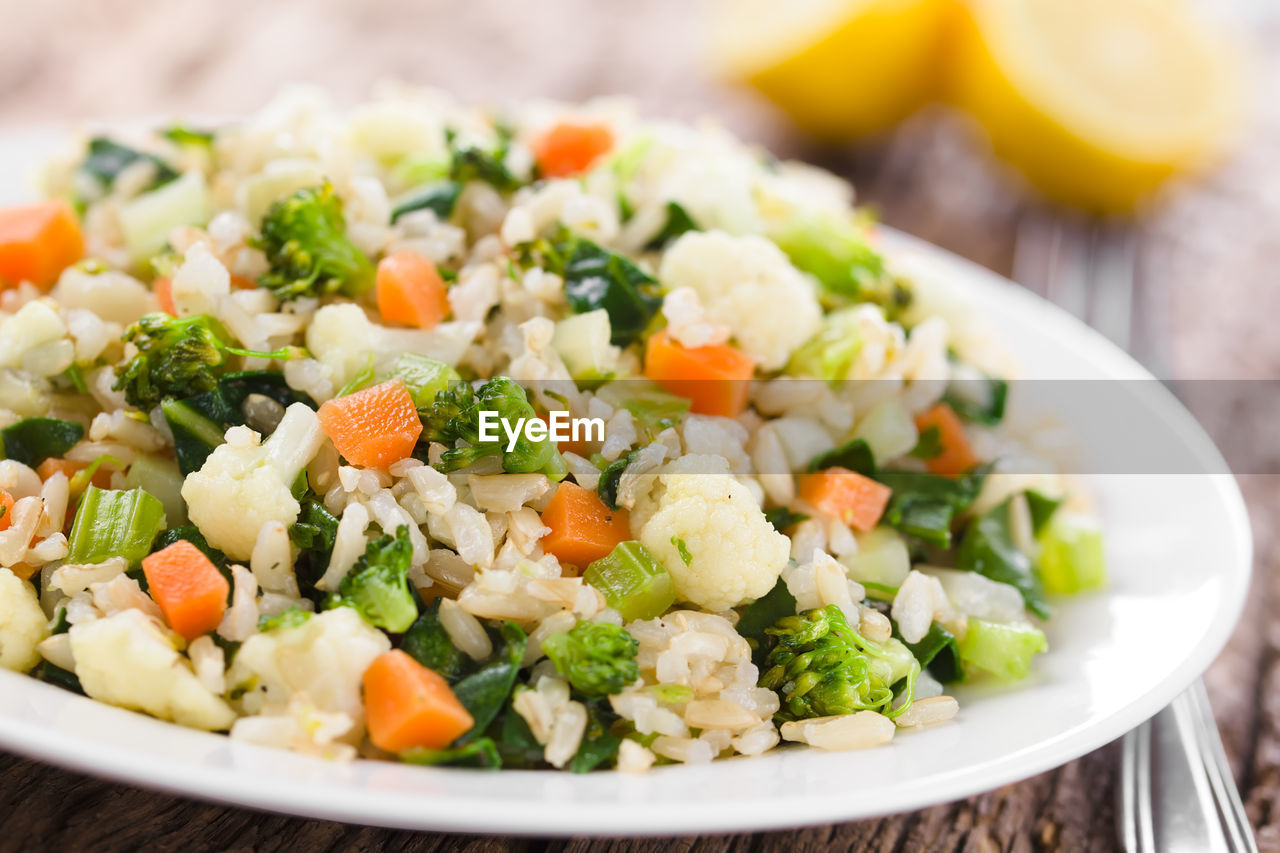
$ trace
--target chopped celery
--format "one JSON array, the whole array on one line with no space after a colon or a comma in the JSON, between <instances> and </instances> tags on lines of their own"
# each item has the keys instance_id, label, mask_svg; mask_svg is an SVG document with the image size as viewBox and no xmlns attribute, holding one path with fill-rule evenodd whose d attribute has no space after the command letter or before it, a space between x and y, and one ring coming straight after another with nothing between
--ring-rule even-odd
<instances>
[{"instance_id":1,"label":"chopped celery","mask_svg":"<svg viewBox=\"0 0 1280 853\"><path fill-rule=\"evenodd\" d=\"M878 527L857 537L858 548L855 554L841 558L851 579L863 584L873 584L896 588L904 582L911 569L910 555L905 540L899 533L888 527Z\"/></svg>"},{"instance_id":2,"label":"chopped celery","mask_svg":"<svg viewBox=\"0 0 1280 853\"><path fill-rule=\"evenodd\" d=\"M1047 640L1042 631L1027 623L1018 624L998 623L969 617L965 634L957 644L961 660L967 668L983 670L1005 680L1020 680L1028 674L1033 656L1047 650Z\"/></svg>"},{"instance_id":3,"label":"chopped celery","mask_svg":"<svg viewBox=\"0 0 1280 853\"><path fill-rule=\"evenodd\" d=\"M420 408L431 406L437 393L461 379L456 370L444 362L416 353L403 353L393 369L393 375L403 380L416 406Z\"/></svg>"},{"instance_id":4,"label":"chopped celery","mask_svg":"<svg viewBox=\"0 0 1280 853\"><path fill-rule=\"evenodd\" d=\"M165 457L143 453L138 455L128 469L125 479L125 488L143 488L150 494L160 500L164 508L167 526L176 527L187 524L187 511L186 504L181 495L184 478L176 462Z\"/></svg>"},{"instance_id":5,"label":"chopped celery","mask_svg":"<svg viewBox=\"0 0 1280 853\"><path fill-rule=\"evenodd\" d=\"M164 507L160 500L140 488L125 490L103 490L91 485L83 496L77 509L69 539L68 563L98 563L115 556L122 556L133 566L149 553L152 542L165 525Z\"/></svg>"},{"instance_id":6,"label":"chopped celery","mask_svg":"<svg viewBox=\"0 0 1280 853\"><path fill-rule=\"evenodd\" d=\"M84 436L84 428L80 423L45 417L28 417L0 430L0 459L11 459L33 468L49 458L62 456Z\"/></svg>"},{"instance_id":7,"label":"chopped celery","mask_svg":"<svg viewBox=\"0 0 1280 853\"><path fill-rule=\"evenodd\" d=\"M1101 587L1105 582L1105 570L1101 529L1095 519L1075 514L1060 513L1053 516L1040 537L1041 549L1039 564L1041 578L1047 592L1058 594L1072 594Z\"/></svg>"},{"instance_id":8,"label":"chopped celery","mask_svg":"<svg viewBox=\"0 0 1280 853\"><path fill-rule=\"evenodd\" d=\"M817 335L794 352L786 368L788 374L821 379L832 382L845 379L861 351L863 341L859 328L859 315L857 309L843 309L832 312L824 318L822 327Z\"/></svg>"},{"instance_id":9,"label":"chopped celery","mask_svg":"<svg viewBox=\"0 0 1280 853\"><path fill-rule=\"evenodd\" d=\"M162 186L136 197L123 205L118 215L125 244L135 261L142 262L161 251L167 243L170 231L175 227L185 225L203 225L210 215L211 200L204 176L200 172L192 171Z\"/></svg>"},{"instance_id":10,"label":"chopped celery","mask_svg":"<svg viewBox=\"0 0 1280 853\"><path fill-rule=\"evenodd\" d=\"M643 545L632 540L618 544L609 555L590 564L584 574L584 580L603 594L607 604L617 610L627 620L654 618L660 615L675 602L674 585L668 572Z\"/></svg>"},{"instance_id":11,"label":"chopped celery","mask_svg":"<svg viewBox=\"0 0 1280 853\"><path fill-rule=\"evenodd\" d=\"M834 215L813 215L806 217L791 217L777 232L770 235L774 241L788 256L796 267L817 277L827 301L835 304L865 296L865 291L873 290L887 277L883 258L869 245L866 228L855 217Z\"/></svg>"},{"instance_id":12,"label":"chopped celery","mask_svg":"<svg viewBox=\"0 0 1280 853\"><path fill-rule=\"evenodd\" d=\"M862 438L870 448L876 461L884 465L910 452L915 446L919 437L917 428L911 416L902 403L900 398L890 397L876 404L859 420L853 434L853 438Z\"/></svg>"},{"instance_id":13,"label":"chopped celery","mask_svg":"<svg viewBox=\"0 0 1280 853\"><path fill-rule=\"evenodd\" d=\"M611 327L608 312L602 308L593 311L569 316L557 322L552 340L552 346L560 356L575 381L599 381L607 378L616 371L620 349L610 343Z\"/></svg>"}]
</instances>

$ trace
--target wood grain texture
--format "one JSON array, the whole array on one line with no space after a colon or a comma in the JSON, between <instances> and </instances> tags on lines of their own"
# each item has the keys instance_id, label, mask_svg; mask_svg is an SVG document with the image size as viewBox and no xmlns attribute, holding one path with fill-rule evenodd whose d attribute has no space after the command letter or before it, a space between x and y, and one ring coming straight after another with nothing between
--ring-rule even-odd
<instances>
[{"instance_id":1,"label":"wood grain texture","mask_svg":"<svg viewBox=\"0 0 1280 853\"><path fill-rule=\"evenodd\" d=\"M653 0L627 8L584 0L551 0L536 4L392 0L259 3L247 0L200 4L131 0L89 5L66 0L0 2L0 123L161 112L199 113L247 110L260 104L263 94L288 81L310 80L354 101L378 78L393 76L486 100L547 94L571 100L610 91L634 93L649 112L688 117L713 109L742 134L849 175L887 222L1008 274L1021 219L1046 216L1013 176L987 159L982 140L962 121L936 111L914 118L885 140L854 153L813 150L787 134L767 107L707 80L696 62L696 26L671 27L690 6L680 0ZM330 850L453 851L679 851L757 853L780 851L1106 851L1116 849L1113 798L1118 753L1114 744L1049 773L965 801L877 820L762 834L631 840L538 840L411 833L292 818L212 805L123 786L0 753L0 851L42 849L113 851ZM1280 343L1272 332L1280 307L1280 104L1260 116L1239 156L1212 178L1181 190L1136 228L1139 277L1174 374L1191 378L1280 376ZM1263 850L1280 851L1280 629L1269 616L1280 595L1280 543L1273 528L1280 509L1280 480L1273 476L1242 476L1257 539L1256 578L1241 626L1206 678L1228 751ZM1280 92L1280 59L1263 50L1255 72L1261 91ZM1273 24L1252 34L1264 45L1280 45L1280 30ZM1269 424L1257 424L1253 441L1275 441Z\"/></svg>"}]
</instances>

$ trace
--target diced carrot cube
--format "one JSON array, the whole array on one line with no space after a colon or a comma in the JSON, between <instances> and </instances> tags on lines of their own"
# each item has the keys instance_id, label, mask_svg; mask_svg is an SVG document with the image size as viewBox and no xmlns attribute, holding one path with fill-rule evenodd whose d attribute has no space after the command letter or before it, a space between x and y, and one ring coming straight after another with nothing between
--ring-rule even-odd
<instances>
[{"instance_id":1,"label":"diced carrot cube","mask_svg":"<svg viewBox=\"0 0 1280 853\"><path fill-rule=\"evenodd\" d=\"M562 122L550 128L533 145L535 157L541 175L548 177L559 178L572 176L587 171L596 161L614 146L613 135L608 126L601 123L586 124L571 122Z\"/></svg>"},{"instance_id":2,"label":"diced carrot cube","mask_svg":"<svg viewBox=\"0 0 1280 853\"><path fill-rule=\"evenodd\" d=\"M931 473L952 477L960 476L980 463L966 435L959 417L947 403L938 403L928 410L916 416L915 423L920 433L932 427L937 429L941 453L925 462Z\"/></svg>"},{"instance_id":3,"label":"diced carrot cube","mask_svg":"<svg viewBox=\"0 0 1280 853\"><path fill-rule=\"evenodd\" d=\"M376 746L389 752L398 753L413 748L443 749L474 726L474 719L458 699L442 676L420 664L404 651L396 649L384 653L374 660L363 674L364 704L370 739Z\"/></svg>"},{"instance_id":4,"label":"diced carrot cube","mask_svg":"<svg viewBox=\"0 0 1280 853\"><path fill-rule=\"evenodd\" d=\"M841 467L833 467L818 472L802 475L800 479L799 490L800 497L822 512L839 519L844 523L860 531L868 531L874 528L883 514L891 495L890 488L868 477Z\"/></svg>"},{"instance_id":5,"label":"diced carrot cube","mask_svg":"<svg viewBox=\"0 0 1280 853\"><path fill-rule=\"evenodd\" d=\"M698 414L735 417L746 408L754 364L750 357L729 345L714 345L686 348L671 339L665 330L650 337L646 346L644 375L666 389L691 401L691 411Z\"/></svg>"},{"instance_id":6,"label":"diced carrot cube","mask_svg":"<svg viewBox=\"0 0 1280 853\"><path fill-rule=\"evenodd\" d=\"M51 287L64 269L80 260L84 252L84 241L76 214L65 201L49 201L34 204L0 209L0 289L27 281L43 289Z\"/></svg>"},{"instance_id":7,"label":"diced carrot cube","mask_svg":"<svg viewBox=\"0 0 1280 853\"><path fill-rule=\"evenodd\" d=\"M612 510L594 492L567 481L561 483L541 515L542 522L551 531L539 541L545 551L552 554L563 563L584 567L610 553L616 545L631 538L628 512L624 509Z\"/></svg>"},{"instance_id":8,"label":"diced carrot cube","mask_svg":"<svg viewBox=\"0 0 1280 853\"><path fill-rule=\"evenodd\" d=\"M226 611L230 584L203 552L188 540L179 540L165 548L143 558L141 562L150 594L159 606L169 626L189 641L217 628Z\"/></svg>"},{"instance_id":9,"label":"diced carrot cube","mask_svg":"<svg viewBox=\"0 0 1280 853\"><path fill-rule=\"evenodd\" d=\"M395 379L345 396L329 400L319 407L318 416L325 433L333 442L340 455L354 465L384 469L411 455L423 428L411 395L401 380Z\"/></svg>"},{"instance_id":10,"label":"diced carrot cube","mask_svg":"<svg viewBox=\"0 0 1280 853\"><path fill-rule=\"evenodd\" d=\"M398 251L384 258L378 263L376 275L376 298L379 312L386 321L425 329L433 328L450 313L446 285L436 266L430 259L411 251Z\"/></svg>"}]
</instances>

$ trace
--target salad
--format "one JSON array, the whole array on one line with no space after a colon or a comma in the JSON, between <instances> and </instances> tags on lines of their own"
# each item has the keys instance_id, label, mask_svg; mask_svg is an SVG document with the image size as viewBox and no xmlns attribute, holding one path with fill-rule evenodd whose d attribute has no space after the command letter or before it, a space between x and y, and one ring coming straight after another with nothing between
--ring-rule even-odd
<instances>
[{"instance_id":1,"label":"salad","mask_svg":"<svg viewBox=\"0 0 1280 853\"><path fill-rule=\"evenodd\" d=\"M871 747L958 714L949 686L968 680L1016 682L1035 668L1053 598L1104 584L1100 527L1071 481L1008 464L1033 453L1006 417L1010 370L985 335L927 286L898 275L847 185L831 175L742 144L720 128L643 120L617 101L479 111L433 93L395 91L346 111L311 91L290 91L242 122L78 139L42 176L48 200L0 211L0 665L97 700L231 738L341 760L359 756L434 765L631 771L764 753L792 742L829 750Z\"/></svg>"}]
</instances>

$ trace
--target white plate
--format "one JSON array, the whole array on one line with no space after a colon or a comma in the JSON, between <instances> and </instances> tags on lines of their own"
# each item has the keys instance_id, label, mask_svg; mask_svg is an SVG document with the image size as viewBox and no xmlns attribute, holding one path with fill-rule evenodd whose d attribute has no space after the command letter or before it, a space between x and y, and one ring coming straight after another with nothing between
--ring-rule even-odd
<instances>
[{"instance_id":1,"label":"white plate","mask_svg":"<svg viewBox=\"0 0 1280 853\"><path fill-rule=\"evenodd\" d=\"M185 729L98 703L16 674L0 671L0 746L43 760L131 783L244 806L343 821L420 829L543 834L645 834L756 830L876 816L958 799L1048 770L1111 741L1159 710L1199 675L1223 647L1241 608L1250 570L1251 538L1242 498L1230 475L1091 476L1105 518L1111 587L1103 593L1059 602L1048 630L1051 646L1027 680L1013 688L960 688L960 717L947 725L899 735L890 745L854 754L790 750L696 767L662 767L645 776L420 768L383 762L329 763ZM999 277L930 246L891 233L891 252L952 281L962 299L978 306L1031 376L1112 379L1148 377L1128 356L1060 311ZM1153 438L1184 445L1211 470L1225 471L1216 450L1181 406L1157 386L1132 426ZM27 196L26 179L58 136L32 130L0 138L0 202Z\"/></svg>"}]
</instances>

